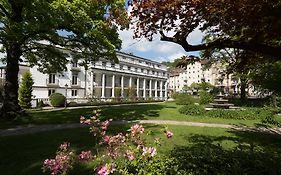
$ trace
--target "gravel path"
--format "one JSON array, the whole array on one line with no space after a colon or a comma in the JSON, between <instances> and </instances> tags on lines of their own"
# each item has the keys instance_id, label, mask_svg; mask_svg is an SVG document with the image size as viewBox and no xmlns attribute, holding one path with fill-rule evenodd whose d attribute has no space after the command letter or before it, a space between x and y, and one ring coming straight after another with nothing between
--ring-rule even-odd
<instances>
[{"instance_id":1,"label":"gravel path","mask_svg":"<svg viewBox=\"0 0 281 175\"><path fill-rule=\"evenodd\" d=\"M222 128L240 130L244 131L257 132L263 132L277 134L281 135L281 128L266 128L246 127L223 124L206 123L192 122L181 121L161 120L138 120L134 121L114 121L111 123L112 125L131 124L135 123L146 124L151 124L168 125L189 126L201 127ZM39 125L30 125L23 127L24 126L13 128L0 130L0 136L22 135L35 133L49 131L61 129L67 129L85 127L90 127L87 125L83 125L79 123L75 123L73 124L61 124Z\"/></svg>"}]
</instances>

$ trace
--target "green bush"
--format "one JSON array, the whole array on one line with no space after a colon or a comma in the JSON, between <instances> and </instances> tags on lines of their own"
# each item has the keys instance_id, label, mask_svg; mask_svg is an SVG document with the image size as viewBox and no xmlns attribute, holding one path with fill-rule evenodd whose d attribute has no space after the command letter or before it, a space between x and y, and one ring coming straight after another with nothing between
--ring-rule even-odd
<instances>
[{"instance_id":1,"label":"green bush","mask_svg":"<svg viewBox=\"0 0 281 175\"><path fill-rule=\"evenodd\" d=\"M50 102L53 107L63 107L65 104L65 100L66 100L65 96L59 93L54 93L50 95L49 98Z\"/></svg>"},{"instance_id":2,"label":"green bush","mask_svg":"<svg viewBox=\"0 0 281 175\"><path fill-rule=\"evenodd\" d=\"M40 108L47 106L42 100L38 102L37 107Z\"/></svg>"},{"instance_id":3,"label":"green bush","mask_svg":"<svg viewBox=\"0 0 281 175\"><path fill-rule=\"evenodd\" d=\"M265 119L266 117L274 115L277 112L273 110L275 109L264 107L266 108L251 108L243 110L232 110L216 109L209 111L206 114L207 116L215 118L236 119L252 120L257 119Z\"/></svg>"},{"instance_id":4,"label":"green bush","mask_svg":"<svg viewBox=\"0 0 281 175\"><path fill-rule=\"evenodd\" d=\"M198 103L203 104L208 104L214 101L214 96L208 92L206 91L201 91L199 94L200 98L200 102Z\"/></svg>"},{"instance_id":5,"label":"green bush","mask_svg":"<svg viewBox=\"0 0 281 175\"><path fill-rule=\"evenodd\" d=\"M26 72L23 74L22 81L22 82L19 88L19 105L23 108L27 109L31 108L32 92L33 91L32 87L34 83L32 76L30 72Z\"/></svg>"},{"instance_id":6,"label":"green bush","mask_svg":"<svg viewBox=\"0 0 281 175\"><path fill-rule=\"evenodd\" d=\"M182 106L179 110L180 113L183 114L187 115L191 115L195 116L202 115L206 112L205 111L204 107L200 106L201 105L197 105L191 104L193 105L188 105Z\"/></svg>"},{"instance_id":7,"label":"green bush","mask_svg":"<svg viewBox=\"0 0 281 175\"><path fill-rule=\"evenodd\" d=\"M78 105L78 103L73 101L68 103L68 107L77 107Z\"/></svg>"},{"instance_id":8,"label":"green bush","mask_svg":"<svg viewBox=\"0 0 281 175\"><path fill-rule=\"evenodd\" d=\"M176 102L177 105L187 105L194 104L194 98L190 95L183 93L181 93L177 95Z\"/></svg>"},{"instance_id":9,"label":"green bush","mask_svg":"<svg viewBox=\"0 0 281 175\"><path fill-rule=\"evenodd\" d=\"M178 96L180 94L176 92L172 92L171 96L173 99L177 99Z\"/></svg>"}]
</instances>

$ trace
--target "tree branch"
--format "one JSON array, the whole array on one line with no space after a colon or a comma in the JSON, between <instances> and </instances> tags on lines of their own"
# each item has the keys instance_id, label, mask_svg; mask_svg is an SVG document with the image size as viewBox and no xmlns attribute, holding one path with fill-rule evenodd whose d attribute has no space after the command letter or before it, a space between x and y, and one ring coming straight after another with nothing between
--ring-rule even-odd
<instances>
[{"instance_id":1,"label":"tree branch","mask_svg":"<svg viewBox=\"0 0 281 175\"><path fill-rule=\"evenodd\" d=\"M166 41L176 43L182 46L186 52L197 51L199 51L214 48L222 49L227 48L234 48L252 51L254 52L276 57L278 60L281 59L281 47L274 46L270 46L265 44L257 43L251 43L243 41L235 41L231 39L218 39L211 42L202 44L194 45L189 44L186 40L186 38L181 38L180 40L173 37L169 37L164 35L163 31L160 30L161 39L162 41Z\"/></svg>"},{"instance_id":2,"label":"tree branch","mask_svg":"<svg viewBox=\"0 0 281 175\"><path fill-rule=\"evenodd\" d=\"M5 16L9 16L9 13L8 12L2 4L0 4L0 8L2 11L4 15L5 13Z\"/></svg>"}]
</instances>

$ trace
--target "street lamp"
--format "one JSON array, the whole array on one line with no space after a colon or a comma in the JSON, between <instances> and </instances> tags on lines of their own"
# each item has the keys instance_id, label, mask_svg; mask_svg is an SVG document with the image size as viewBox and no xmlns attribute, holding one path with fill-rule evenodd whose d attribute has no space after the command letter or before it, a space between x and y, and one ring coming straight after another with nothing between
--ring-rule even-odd
<instances>
[{"instance_id":1,"label":"street lamp","mask_svg":"<svg viewBox=\"0 0 281 175\"><path fill-rule=\"evenodd\" d=\"M65 105L64 105L66 109L67 105L67 92L68 84L65 84Z\"/></svg>"}]
</instances>

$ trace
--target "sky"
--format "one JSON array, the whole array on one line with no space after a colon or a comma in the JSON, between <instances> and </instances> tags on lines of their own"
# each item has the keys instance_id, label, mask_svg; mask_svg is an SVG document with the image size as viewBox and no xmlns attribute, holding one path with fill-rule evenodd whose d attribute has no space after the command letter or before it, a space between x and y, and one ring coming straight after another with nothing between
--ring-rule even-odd
<instances>
[{"instance_id":1,"label":"sky","mask_svg":"<svg viewBox=\"0 0 281 175\"><path fill-rule=\"evenodd\" d=\"M122 47L121 51L128 53L133 53L134 55L161 62L164 61L172 61L175 59L185 55L194 55L198 56L200 52L189 52L187 53L180 45L173 43L165 41L160 41L160 36L156 35L153 40L154 41L149 41L146 39L133 39L133 31L131 30L126 30L122 31L119 31L120 37L122 40ZM196 29L195 31L190 34L188 38L188 42L192 44L200 44L202 40L203 34L201 31Z\"/></svg>"},{"instance_id":2,"label":"sky","mask_svg":"<svg viewBox=\"0 0 281 175\"><path fill-rule=\"evenodd\" d=\"M199 56L199 52L189 52L187 53L180 45L173 43L165 41L160 41L160 36L159 34L154 37L153 41L149 41L146 39L133 39L133 31L134 30L130 29L129 30L119 31L119 34L122 41L122 47L121 51L128 53L132 53L137 56L143 57L148 59L160 62L165 61L172 61L177 58L179 58L183 56L194 55ZM203 36L203 33L198 29L197 29L189 35L187 41L191 44L200 44L202 40ZM127 1L129 0L126 0L126 6L128 14L129 16L132 9L132 7L131 6L127 6Z\"/></svg>"}]
</instances>

